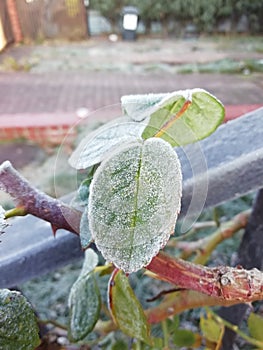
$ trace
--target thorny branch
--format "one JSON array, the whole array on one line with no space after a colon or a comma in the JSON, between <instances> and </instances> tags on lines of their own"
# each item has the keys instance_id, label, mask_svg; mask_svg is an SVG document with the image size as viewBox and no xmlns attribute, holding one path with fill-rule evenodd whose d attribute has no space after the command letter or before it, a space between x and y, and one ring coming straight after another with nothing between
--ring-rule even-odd
<instances>
[{"instance_id":1,"label":"thorny branch","mask_svg":"<svg viewBox=\"0 0 263 350\"><path fill-rule=\"evenodd\" d=\"M17 172L9 161L5 161L0 167L0 190L2 190L9 194L14 200L17 207L13 215L23 215L30 214L47 221L51 223L54 230L59 229L64 229L74 233L78 233L81 213L62 202L49 196L33 187L32 185Z\"/></svg>"},{"instance_id":2,"label":"thorny branch","mask_svg":"<svg viewBox=\"0 0 263 350\"><path fill-rule=\"evenodd\" d=\"M169 256L163 253L159 253L146 268L148 270L157 275L159 279L169 282L179 288L186 289L202 293L212 298L212 302L218 305L226 305L234 304L238 302L250 302L263 299L263 273L257 269L246 270L239 266L235 268L222 266L211 268L189 262L184 260ZM34 188L12 167L11 163L7 161L0 166L0 188L10 194L15 200L18 207L22 207L26 213L31 214L41 219L48 221L57 228L63 228L74 233L78 233L81 213L58 200L50 197ZM211 306L208 299L207 304Z\"/></svg>"}]
</instances>

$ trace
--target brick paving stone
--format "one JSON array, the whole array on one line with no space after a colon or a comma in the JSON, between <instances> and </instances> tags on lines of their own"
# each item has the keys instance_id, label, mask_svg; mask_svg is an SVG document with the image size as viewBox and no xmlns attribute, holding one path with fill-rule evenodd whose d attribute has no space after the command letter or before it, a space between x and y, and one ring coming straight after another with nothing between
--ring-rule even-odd
<instances>
[{"instance_id":1,"label":"brick paving stone","mask_svg":"<svg viewBox=\"0 0 263 350\"><path fill-rule=\"evenodd\" d=\"M102 107L114 104L118 104L122 95L155 92L167 92L182 89L198 87L206 89L217 97L226 105L255 104L262 104L263 98L263 90L261 85L261 76L244 77L236 75L202 74L181 75L168 73L138 74L133 74L118 72L91 72L83 73L79 72L65 73L58 73L33 74L23 73L0 73L0 120L2 115L9 114L38 113L73 112L82 107L86 107L91 110L95 110Z\"/></svg>"},{"instance_id":2,"label":"brick paving stone","mask_svg":"<svg viewBox=\"0 0 263 350\"><path fill-rule=\"evenodd\" d=\"M79 122L76 113L79 108L84 107L96 113L90 113L88 120L111 119L118 116L121 112L120 97L126 94L138 94L168 92L183 89L199 87L206 89L217 97L226 105L227 118L231 119L246 112L263 105L262 75L253 75L249 77L238 75L204 74L195 74L183 75L163 72L145 73L111 72L73 72L28 73L22 72L0 73L0 140L11 139L25 137L42 145L49 144L58 144L74 123ZM64 128L56 133L49 128L55 124L59 127L64 124ZM39 131L36 136L32 130L34 126ZM232 106L242 105L237 108Z\"/></svg>"}]
</instances>

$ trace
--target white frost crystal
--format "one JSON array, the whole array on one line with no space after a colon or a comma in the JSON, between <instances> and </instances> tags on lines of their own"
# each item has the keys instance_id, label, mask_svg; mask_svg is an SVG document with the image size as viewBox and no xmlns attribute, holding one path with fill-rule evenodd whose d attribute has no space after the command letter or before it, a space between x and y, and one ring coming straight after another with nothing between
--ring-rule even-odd
<instances>
[{"instance_id":1,"label":"white frost crystal","mask_svg":"<svg viewBox=\"0 0 263 350\"><path fill-rule=\"evenodd\" d=\"M92 237L105 259L112 261L114 265L128 273L135 271L149 264L151 260L167 242L174 229L175 223L180 209L182 186L182 180L180 163L174 150L167 142L156 138L151 138L143 142L141 140L124 145L106 158L96 172L90 188L89 207L88 215Z\"/></svg>"},{"instance_id":2,"label":"white frost crystal","mask_svg":"<svg viewBox=\"0 0 263 350\"><path fill-rule=\"evenodd\" d=\"M101 162L104 158L107 153L113 149L117 145L129 141L137 140L141 135L146 125L139 123L135 122L127 117L122 117L115 120L104 125L93 132L83 139L77 148L70 157L69 162L72 167L78 169L85 169L96 164Z\"/></svg>"}]
</instances>

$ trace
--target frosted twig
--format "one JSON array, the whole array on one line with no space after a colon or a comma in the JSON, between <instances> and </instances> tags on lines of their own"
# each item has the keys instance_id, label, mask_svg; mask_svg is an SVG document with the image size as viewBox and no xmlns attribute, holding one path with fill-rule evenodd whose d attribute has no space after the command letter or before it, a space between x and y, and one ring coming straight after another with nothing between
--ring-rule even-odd
<instances>
[{"instance_id":1,"label":"frosted twig","mask_svg":"<svg viewBox=\"0 0 263 350\"><path fill-rule=\"evenodd\" d=\"M74 233L79 233L79 224L81 216L80 212L70 207L61 201L55 199L36 189L25 179L17 172L9 161L5 161L0 167L0 189L9 194L14 200L16 206L22 208L25 213L30 214L47 221L51 223L54 230L59 229L65 229Z\"/></svg>"}]
</instances>

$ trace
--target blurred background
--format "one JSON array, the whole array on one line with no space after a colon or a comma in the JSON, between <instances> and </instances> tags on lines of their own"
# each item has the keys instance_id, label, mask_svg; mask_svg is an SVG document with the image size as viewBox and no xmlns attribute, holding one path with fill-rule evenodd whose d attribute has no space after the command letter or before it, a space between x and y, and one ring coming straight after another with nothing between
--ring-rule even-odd
<instances>
[{"instance_id":1,"label":"blurred background","mask_svg":"<svg viewBox=\"0 0 263 350\"><path fill-rule=\"evenodd\" d=\"M123 14L128 11L137 12L139 18L137 32L141 35L161 34L166 36L183 37L204 34L231 34L235 33L244 34L262 34L263 21L262 16L262 1L258 0L212 0L208 2L204 0L189 0L161 1L118 0L114 1L106 0L44 0L2 0L1 5L1 35L0 44L2 49L6 44L16 41L30 41L34 40L40 42L46 39L56 39L61 38L75 40L82 40L91 37L104 34L122 34Z\"/></svg>"}]
</instances>

